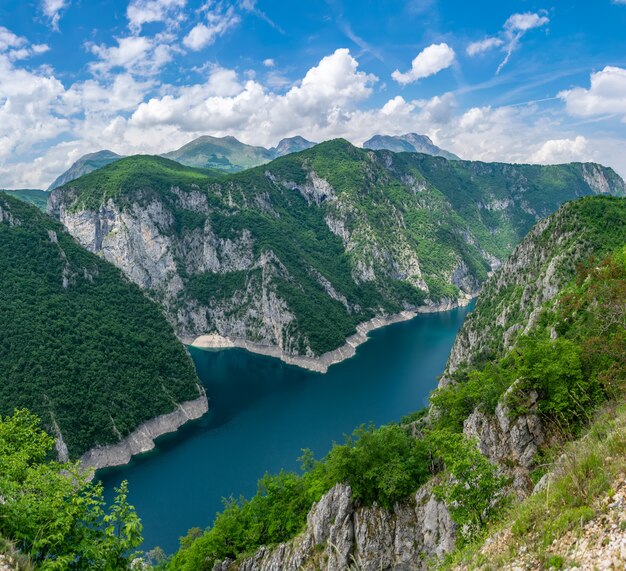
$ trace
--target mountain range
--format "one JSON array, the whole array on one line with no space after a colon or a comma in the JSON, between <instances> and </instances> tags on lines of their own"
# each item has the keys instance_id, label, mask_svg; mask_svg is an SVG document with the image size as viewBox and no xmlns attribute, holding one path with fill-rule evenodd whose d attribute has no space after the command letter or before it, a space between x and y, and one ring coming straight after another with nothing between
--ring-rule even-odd
<instances>
[{"instance_id":1,"label":"mountain range","mask_svg":"<svg viewBox=\"0 0 626 571\"><path fill-rule=\"evenodd\" d=\"M269 149L262 147L248 145L231 136L222 137L202 136L173 151L160 155L188 166L212 169L232 173L264 164L278 157L308 149L317 144L298 136L282 139L277 146ZM377 150L385 149L397 152L418 152L451 159L459 159L456 155L443 150L433 144L429 137L412 133L400 136L377 135L364 143L364 147ZM85 155L80 158L51 184L48 190L52 190L68 182L122 158L123 157L107 150Z\"/></svg>"},{"instance_id":2,"label":"mountain range","mask_svg":"<svg viewBox=\"0 0 626 571\"><path fill-rule=\"evenodd\" d=\"M436 156L440 156L450 160L460 160L458 156L454 154L442 149L434 144L431 139L427 136L414 133L407 134L398 136L376 135L362 144L364 148L376 150L389 150L395 152L402 152L421 153Z\"/></svg>"},{"instance_id":3,"label":"mountain range","mask_svg":"<svg viewBox=\"0 0 626 571\"><path fill-rule=\"evenodd\" d=\"M452 161L423 154L364 150L342 140L335 140L282 157L260 167L229 175L187 167L164 158L141 156L125 158L53 191L48 208L83 246L113 263L162 304L180 339L190 342L202 334L216 334L254 349L273 349L278 356L322 368L330 361L329 352L339 350L360 324L377 317L420 307L450 307L475 294L490 272L503 262L536 221L554 212L564 201L598 193L626 194L623 180L610 169L592 163L549 166Z\"/></svg>"}]
</instances>

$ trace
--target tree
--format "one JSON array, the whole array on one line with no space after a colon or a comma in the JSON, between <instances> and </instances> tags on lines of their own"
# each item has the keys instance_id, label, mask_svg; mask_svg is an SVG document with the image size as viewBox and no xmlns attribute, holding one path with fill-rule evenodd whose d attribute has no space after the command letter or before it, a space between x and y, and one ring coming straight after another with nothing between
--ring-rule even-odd
<instances>
[{"instance_id":1,"label":"tree","mask_svg":"<svg viewBox=\"0 0 626 571\"><path fill-rule=\"evenodd\" d=\"M11 416L0 419L0 535L15 542L22 552L29 555L38 568L45 570L77 570L114 571L128 569L130 565L130 553L143 542L141 534L142 527L133 507L127 503L127 482L121 485L111 508L106 512L101 483L93 484L77 463L60 463L50 459L55 441L40 428L40 419L26 410L18 410Z\"/></svg>"}]
</instances>

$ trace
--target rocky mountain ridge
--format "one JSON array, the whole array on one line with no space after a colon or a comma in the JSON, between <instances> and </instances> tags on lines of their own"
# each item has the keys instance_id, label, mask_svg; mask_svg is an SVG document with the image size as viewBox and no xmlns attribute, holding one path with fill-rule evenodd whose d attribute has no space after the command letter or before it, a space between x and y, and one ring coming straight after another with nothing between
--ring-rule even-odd
<instances>
[{"instance_id":1,"label":"rocky mountain ridge","mask_svg":"<svg viewBox=\"0 0 626 571\"><path fill-rule=\"evenodd\" d=\"M333 141L238 174L221 177L149 157L128 158L54 191L48 206L82 245L112 262L163 305L180 338L187 340L209 333L279 349L283 354L313 358L340 347L362 322L427 305L451 304L474 294L490 272L507 255L538 218L555 210L563 200L603 192L624 193L624 184L614 172L594 164L548 167L447 161L443 158L356 149L345 141Z\"/></svg>"}]
</instances>

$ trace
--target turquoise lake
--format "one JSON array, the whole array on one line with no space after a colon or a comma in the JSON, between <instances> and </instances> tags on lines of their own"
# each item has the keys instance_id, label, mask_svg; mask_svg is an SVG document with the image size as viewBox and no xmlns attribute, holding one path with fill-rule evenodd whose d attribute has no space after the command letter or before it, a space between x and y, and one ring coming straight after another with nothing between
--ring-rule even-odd
<instances>
[{"instance_id":1,"label":"turquoise lake","mask_svg":"<svg viewBox=\"0 0 626 571\"><path fill-rule=\"evenodd\" d=\"M99 473L110 499L112 487L127 479L130 487L129 500L136 508L144 524L145 551L159 544L170 554L178 548L178 539L192 527L206 528L222 506L222 497L254 495L257 480L267 471L297 470L301 448L311 448L319 459L326 454L334 441L340 441L359 424L373 422L378 425L394 421L424 406L444 367L456 334L465 319L468 307L447 312L420 315L411 321L395 324L371 333L371 339L359 347L356 357L332 366L324 376L287 365L277 359L256 355L240 349L205 351L189 348L210 400L210 411L200 420L158 440L154 451L136 458L127 466Z\"/></svg>"}]
</instances>

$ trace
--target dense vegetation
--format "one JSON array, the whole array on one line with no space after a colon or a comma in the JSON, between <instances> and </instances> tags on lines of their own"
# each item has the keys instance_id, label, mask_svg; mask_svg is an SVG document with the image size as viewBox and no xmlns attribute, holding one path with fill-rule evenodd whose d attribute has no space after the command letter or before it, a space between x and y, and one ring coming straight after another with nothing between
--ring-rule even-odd
<instances>
[{"instance_id":1,"label":"dense vegetation","mask_svg":"<svg viewBox=\"0 0 626 571\"><path fill-rule=\"evenodd\" d=\"M588 184L593 175L607 180L612 193L624 193L623 181L612 171L596 165L568 165L552 167L473 163L423 155L359 149L342 140L334 140L234 175L218 175L155 157L129 157L63 186L58 196L72 210L96 210L111 198L122 211L157 201L165 208L157 230L173 242L178 276L186 287L179 293L157 292L179 330L190 336L211 331L193 329L197 320L188 318L188 312L206 313L208 325L223 335L235 334L252 341L282 346L292 353L318 355L341 346L358 324L380 313L393 313L425 303L458 299L461 292L474 292L487 277L493 257L504 259L538 218L554 211L563 201L599 191ZM218 261L230 245L249 238L251 260L227 261L222 269L207 271L188 244L202 242L215 247ZM284 323L267 325L268 317L260 315L262 300L271 295L285 305Z\"/></svg>"},{"instance_id":2,"label":"dense vegetation","mask_svg":"<svg viewBox=\"0 0 626 571\"><path fill-rule=\"evenodd\" d=\"M43 190L33 189L20 189L18 190L0 190L0 192L4 192L11 196L28 203L32 204L41 210L46 212L47 202L49 196L49 192Z\"/></svg>"},{"instance_id":3,"label":"dense vegetation","mask_svg":"<svg viewBox=\"0 0 626 571\"><path fill-rule=\"evenodd\" d=\"M27 408L38 415L52 435L60 431L72 457L77 457L93 446L115 442L132 431L144 421L174 410L177 403L198 397L197 380L192 362L158 308L134 285L124 278L115 267L83 249L53 220L29 205L0 193L0 265L0 414L10 414L16 408Z\"/></svg>"},{"instance_id":4,"label":"dense vegetation","mask_svg":"<svg viewBox=\"0 0 626 571\"><path fill-rule=\"evenodd\" d=\"M126 501L126 482L121 485L111 506L106 510L101 484L91 484L75 464L57 462L49 459L54 447L54 439L41 429L38 418L25 410L17 410L12 416L0 417L0 533L0 552L7 550L9 545L20 552L20 563L44 570L120 571L131 568L132 551L142 543L142 526L134 510Z\"/></svg>"}]
</instances>

